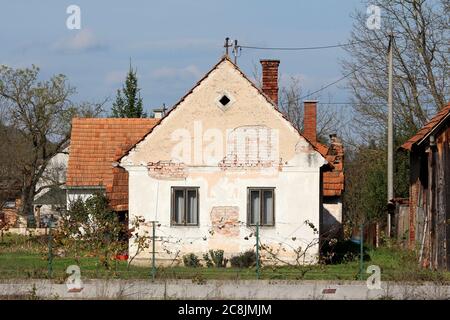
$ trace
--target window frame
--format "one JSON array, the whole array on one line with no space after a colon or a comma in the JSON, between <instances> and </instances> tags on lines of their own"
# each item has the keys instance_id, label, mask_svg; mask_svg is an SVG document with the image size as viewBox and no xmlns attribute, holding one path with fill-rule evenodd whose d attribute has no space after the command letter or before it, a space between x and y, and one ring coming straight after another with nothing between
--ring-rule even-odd
<instances>
[{"instance_id":1,"label":"window frame","mask_svg":"<svg viewBox=\"0 0 450 320\"><path fill-rule=\"evenodd\" d=\"M15 199L8 199L10 200L6 200L3 204L2 210L3 209L15 209L17 208L16 201Z\"/></svg>"},{"instance_id":2,"label":"window frame","mask_svg":"<svg viewBox=\"0 0 450 320\"><path fill-rule=\"evenodd\" d=\"M199 187L173 186L171 188L171 226L185 226L190 227L195 226L199 226L200 209L199 204ZM195 191L196 193L197 206L196 223L187 223L187 209L186 211L188 199L187 195L188 191ZM179 190L183 191L184 206L183 211L182 217L183 215L183 223L177 223L175 219L175 192Z\"/></svg>"},{"instance_id":3,"label":"window frame","mask_svg":"<svg viewBox=\"0 0 450 320\"><path fill-rule=\"evenodd\" d=\"M275 205L275 192L276 188L274 187L247 187L247 225L250 226L256 226L256 223L251 224L251 216L252 212L251 203L251 192L254 191L259 191L260 204L259 221L259 226L262 227L274 227L276 222ZM264 205L263 196L262 196L264 191L272 191L272 197L273 201L272 208L273 217L272 221L274 221L270 224L262 224L263 219Z\"/></svg>"}]
</instances>

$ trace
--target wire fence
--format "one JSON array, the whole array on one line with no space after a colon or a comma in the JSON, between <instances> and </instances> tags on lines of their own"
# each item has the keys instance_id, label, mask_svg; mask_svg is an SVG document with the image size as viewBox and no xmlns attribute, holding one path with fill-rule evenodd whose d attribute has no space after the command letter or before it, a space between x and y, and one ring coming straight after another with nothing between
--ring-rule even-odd
<instances>
[{"instance_id":1,"label":"wire fence","mask_svg":"<svg viewBox=\"0 0 450 320\"><path fill-rule=\"evenodd\" d=\"M67 271L69 266L75 265L79 267L82 279L149 279L153 280L164 279L190 279L194 282L202 282L210 279L235 280L267 279L272 280L365 280L372 275L366 272L368 266L374 263L370 261L361 261L357 255L354 260L339 264L297 263L293 262L289 265L283 264L276 260L261 259L261 257L267 258L265 243L279 244L281 248L289 248L293 251L295 242L304 246L308 243L306 239L291 239L294 234L305 225L292 226L292 231L281 237L276 234L269 236L259 232L258 226L246 226L241 237L248 237L249 247L256 251L257 259L253 265L245 267L232 267L229 262L225 267L213 261L210 266L206 266L200 254L202 266L192 267L183 266L181 251L183 247L210 240L211 238L204 239L207 234L199 234L195 236L188 236L182 239L168 233L166 229L170 225L151 223L152 228L146 245L143 252L145 257L136 263L129 264L131 257L126 260L119 260L124 257L115 256L107 265L97 256L82 255L76 259L68 252L61 254L53 245L53 234L51 228L47 234L39 237L34 236L22 236L26 239L5 240L0 245L0 279L43 279L53 279L57 281L65 281L70 274ZM397 261L387 261L386 265L381 265L381 280L401 280L446 281L450 280L449 275L417 268L409 268L396 265ZM168 253L164 250L164 245L176 250ZM166 263L162 264L159 261L164 259ZM208 249L203 253L208 254Z\"/></svg>"}]
</instances>

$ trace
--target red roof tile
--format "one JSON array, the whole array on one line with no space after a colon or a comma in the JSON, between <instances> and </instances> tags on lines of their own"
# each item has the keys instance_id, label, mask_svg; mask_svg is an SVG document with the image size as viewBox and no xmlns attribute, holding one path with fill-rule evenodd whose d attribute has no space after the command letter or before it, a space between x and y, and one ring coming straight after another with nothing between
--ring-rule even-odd
<instances>
[{"instance_id":1,"label":"red roof tile","mask_svg":"<svg viewBox=\"0 0 450 320\"><path fill-rule=\"evenodd\" d=\"M128 176L125 170L121 168L113 168L113 162L126 150L135 143L147 133L158 123L159 119L144 118L140 119L118 118L75 118L72 122L72 128L66 185L69 187L80 186L86 187L93 186L101 186L105 187L113 207L121 206L122 210L127 209L128 199L128 189L122 187L128 185Z\"/></svg>"},{"instance_id":2,"label":"red roof tile","mask_svg":"<svg viewBox=\"0 0 450 320\"><path fill-rule=\"evenodd\" d=\"M317 149L326 159L332 166L332 170L323 172L323 196L341 196L344 189L344 174L343 170L344 152L343 147L341 143L336 141L337 142L332 142L330 146L328 147L318 142L317 141L315 145Z\"/></svg>"},{"instance_id":3,"label":"red roof tile","mask_svg":"<svg viewBox=\"0 0 450 320\"><path fill-rule=\"evenodd\" d=\"M423 127L412 137L404 143L400 148L411 151L413 145L420 144L422 140L436 128L440 124L446 119L450 118L450 103L445 107L441 110Z\"/></svg>"}]
</instances>

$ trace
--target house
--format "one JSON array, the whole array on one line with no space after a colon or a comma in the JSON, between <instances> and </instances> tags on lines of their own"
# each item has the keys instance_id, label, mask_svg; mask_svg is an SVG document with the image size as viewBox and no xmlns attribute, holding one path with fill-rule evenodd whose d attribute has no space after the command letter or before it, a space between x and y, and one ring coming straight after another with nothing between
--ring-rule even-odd
<instances>
[{"instance_id":1,"label":"house","mask_svg":"<svg viewBox=\"0 0 450 320\"><path fill-rule=\"evenodd\" d=\"M20 209L21 201L21 183L17 179L6 177L2 177L0 180L0 229L14 227L19 223L20 217L19 213Z\"/></svg>"},{"instance_id":2,"label":"house","mask_svg":"<svg viewBox=\"0 0 450 320\"><path fill-rule=\"evenodd\" d=\"M228 57L224 56L171 110L160 119L73 119L67 182L67 197L68 203L79 197L86 198L98 190L106 192L113 208L132 225L132 221L141 217L146 220L137 231L142 235L151 235L154 221L156 237L156 257L160 263L172 263L188 252L199 256L211 249L222 249L227 257L255 248L256 225L264 259L280 262L315 262L319 253L319 234L342 222L343 160L343 146L333 134L329 148L318 142L315 133L316 101L305 102L305 135L299 133L278 109L278 60L262 60L263 76L263 89L258 89ZM129 253L136 263L149 263L151 255L149 248L139 253L132 238L129 244ZM322 207L326 208L328 216L322 215Z\"/></svg>"},{"instance_id":3,"label":"house","mask_svg":"<svg viewBox=\"0 0 450 320\"><path fill-rule=\"evenodd\" d=\"M343 145L335 134L330 134L330 145L327 146L319 142L317 136L316 122L317 116L317 101L304 101L304 115L303 136L314 145L333 167L323 172L322 177L322 193L323 209L321 221L321 236L324 240L337 237L338 238L342 237L343 210L342 203L342 198L344 190L344 150Z\"/></svg>"},{"instance_id":4,"label":"house","mask_svg":"<svg viewBox=\"0 0 450 320\"><path fill-rule=\"evenodd\" d=\"M409 244L411 248L418 248L421 266L437 269L450 269L450 103L445 107L411 138L402 145L401 149L408 151L410 155L410 187L409 210Z\"/></svg>"},{"instance_id":5,"label":"house","mask_svg":"<svg viewBox=\"0 0 450 320\"><path fill-rule=\"evenodd\" d=\"M54 155L49 161L46 168L36 186L37 190L44 188L35 195L33 203L34 218L36 227L45 227L50 217L58 217L66 208L66 193L64 186L66 179L66 174L69 156L69 147L66 147L60 152ZM47 188L43 187L51 186Z\"/></svg>"}]
</instances>

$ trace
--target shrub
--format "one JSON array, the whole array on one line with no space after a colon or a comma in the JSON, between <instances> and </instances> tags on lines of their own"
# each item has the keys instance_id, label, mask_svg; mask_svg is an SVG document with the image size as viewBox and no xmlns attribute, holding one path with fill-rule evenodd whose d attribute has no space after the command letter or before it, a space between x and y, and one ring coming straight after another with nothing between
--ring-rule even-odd
<instances>
[{"instance_id":1,"label":"shrub","mask_svg":"<svg viewBox=\"0 0 450 320\"><path fill-rule=\"evenodd\" d=\"M209 256L206 252L203 256L204 259L206 263L207 267L211 267L215 266L217 268L225 268L228 262L228 259L224 258L224 251L222 250L209 250Z\"/></svg>"},{"instance_id":2,"label":"shrub","mask_svg":"<svg viewBox=\"0 0 450 320\"><path fill-rule=\"evenodd\" d=\"M183 262L185 267L197 268L202 266L198 257L198 256L193 253L190 253L183 256Z\"/></svg>"},{"instance_id":3,"label":"shrub","mask_svg":"<svg viewBox=\"0 0 450 320\"><path fill-rule=\"evenodd\" d=\"M322 248L322 259L324 263L331 264L337 264L356 260L360 255L360 244L354 242L350 240L345 240L343 241L338 241L334 243L328 242L325 243ZM363 249L363 261L370 261L370 256L368 253L368 248L364 244Z\"/></svg>"},{"instance_id":4,"label":"shrub","mask_svg":"<svg viewBox=\"0 0 450 320\"><path fill-rule=\"evenodd\" d=\"M230 261L232 267L243 268L248 268L252 267L256 265L256 254L253 250L249 250L245 252L231 258Z\"/></svg>"}]
</instances>

